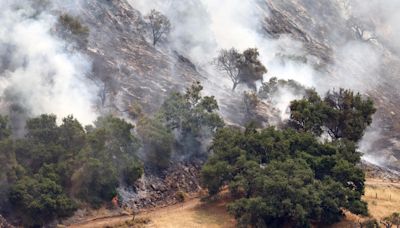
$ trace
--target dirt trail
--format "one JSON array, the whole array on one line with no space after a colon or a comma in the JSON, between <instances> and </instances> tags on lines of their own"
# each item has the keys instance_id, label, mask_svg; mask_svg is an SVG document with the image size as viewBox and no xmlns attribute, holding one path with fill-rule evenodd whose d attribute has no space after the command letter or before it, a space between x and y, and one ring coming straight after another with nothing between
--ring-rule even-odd
<instances>
[{"instance_id":1,"label":"dirt trail","mask_svg":"<svg viewBox=\"0 0 400 228\"><path fill-rule=\"evenodd\" d=\"M117 216L105 217L93 219L79 223L68 226L66 227L71 228L100 228L114 225L119 224L132 219L134 217L131 215L119 215L121 216Z\"/></svg>"},{"instance_id":2,"label":"dirt trail","mask_svg":"<svg viewBox=\"0 0 400 228\"><path fill-rule=\"evenodd\" d=\"M225 208L226 202L223 200L208 204L201 202L199 198L192 198L183 203L147 211L137 215L136 218L146 218L150 219L150 223L145 226L146 227L156 228L160 227L165 228L189 227L200 228L226 228L235 227L235 220L226 212ZM94 219L68 226L70 228L101 228L121 224L132 219L133 215L122 215L120 216L106 217Z\"/></svg>"}]
</instances>

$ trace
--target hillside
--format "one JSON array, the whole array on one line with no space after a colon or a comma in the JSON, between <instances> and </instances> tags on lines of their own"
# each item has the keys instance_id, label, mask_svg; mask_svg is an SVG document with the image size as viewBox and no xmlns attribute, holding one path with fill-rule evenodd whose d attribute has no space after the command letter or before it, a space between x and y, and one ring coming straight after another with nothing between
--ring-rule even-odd
<instances>
[{"instance_id":1,"label":"hillside","mask_svg":"<svg viewBox=\"0 0 400 228\"><path fill-rule=\"evenodd\" d=\"M398 89L400 85L400 31L397 25L399 3L395 0L373 0L367 4L361 0L220 0L92 0L88 1L34 0L1 1L0 30L0 227L9 223L27 227L51 227L60 224L73 227L133 226L136 222L145 227L231 227L239 226L306 227L316 223L343 226L359 222L369 216L381 220L392 213L400 210L400 187L398 183L400 168L400 100ZM222 194L220 200L204 203L201 198L212 199Z\"/></svg>"},{"instance_id":2,"label":"hillside","mask_svg":"<svg viewBox=\"0 0 400 228\"><path fill-rule=\"evenodd\" d=\"M370 95L379 107L374 119L374 124L365 137L365 143L361 144L362 148L375 163L384 163L394 168L398 167L397 160L399 123L397 88L400 82L396 76L399 71L400 60L395 49L391 45L397 40L388 40L379 28L382 21L371 19L370 15L360 18L353 2L341 1L331 1L324 4L315 4L307 0L287 0L283 1L265 0L256 0L257 7L246 6L253 21L257 22L256 37L248 45L261 46L268 42L278 47L260 49L263 60L267 62L269 72L266 76L265 81L272 77L295 79L307 86L315 87L321 93L333 88L343 87L363 92ZM207 41L215 39L218 43L219 36L202 40L203 34L198 31L200 40L188 41L187 47L180 43L192 38L182 30L177 31L177 38L167 46L162 45L158 48L154 48L145 41L149 39L141 30L140 26L143 22L143 17L147 12L141 12L133 7L137 6L143 11L139 1L111 1L105 2L97 1L82 5L79 17L93 32L89 37L87 49L81 50L93 58L93 77L101 79L100 86L106 95L102 105L106 109L125 115L129 106L139 101L147 112L152 112L161 104L162 98L174 90L182 90L195 80L202 81L208 94L216 95L221 107L221 113L226 121L236 124L243 124L246 120L242 95L238 93L231 93L221 75L217 75L207 66L210 56L209 52L203 55L193 54L194 50L204 51L217 49L216 45ZM165 6L157 2L151 3L170 16L174 22L186 29L184 21L174 18L181 12L167 11L175 6L183 10L198 11L193 21L209 20L208 17L213 17L213 12L210 8L210 15L205 14L203 8L212 7L204 3L194 1L186 4L172 2ZM257 117L268 123L276 124L278 114L286 111L282 109L281 98L271 102L265 101L257 107ZM226 40L219 45L227 46L240 37L231 37L232 41ZM216 24L232 18L216 18ZM204 26L204 33L216 28ZM305 58L305 63L297 61L295 57ZM295 72L284 70L286 66ZM373 34L373 39L369 39L368 34ZM299 97L298 93L290 96ZM363 55L371 58L363 59ZM112 37L103 34L113 34Z\"/></svg>"}]
</instances>

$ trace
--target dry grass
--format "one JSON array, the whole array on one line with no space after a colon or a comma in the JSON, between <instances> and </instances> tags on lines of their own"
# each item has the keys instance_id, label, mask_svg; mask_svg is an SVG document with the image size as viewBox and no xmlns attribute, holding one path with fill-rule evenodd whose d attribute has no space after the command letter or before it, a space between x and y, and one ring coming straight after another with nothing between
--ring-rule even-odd
<instances>
[{"instance_id":1,"label":"dry grass","mask_svg":"<svg viewBox=\"0 0 400 228\"><path fill-rule=\"evenodd\" d=\"M364 200L368 202L369 209L371 216L377 219L380 219L389 215L395 212L400 212L400 183L385 182L381 180L372 179L368 179L366 183L366 189L365 193Z\"/></svg>"},{"instance_id":2,"label":"dry grass","mask_svg":"<svg viewBox=\"0 0 400 228\"><path fill-rule=\"evenodd\" d=\"M224 228L235 227L235 219L229 215L226 210L226 202L222 200L212 203L203 203L197 198L186 201L188 202L170 207L168 207L139 215L138 217L143 216L149 218L151 222L146 227L174 228L178 227L205 228Z\"/></svg>"},{"instance_id":3,"label":"dry grass","mask_svg":"<svg viewBox=\"0 0 400 228\"><path fill-rule=\"evenodd\" d=\"M227 199L223 198L221 200L210 203L202 203L199 198L191 198L193 199L188 199L183 203L163 208L158 208L154 210L140 213L132 220L133 216L125 215L127 216L106 217L92 220L70 226L70 228L118 228L140 228L144 227L161 228L184 228L188 227L193 228L231 228L235 227L235 220L226 210ZM147 221L145 222L139 222L141 221Z\"/></svg>"},{"instance_id":4,"label":"dry grass","mask_svg":"<svg viewBox=\"0 0 400 228\"><path fill-rule=\"evenodd\" d=\"M395 183L378 179L367 179L366 183L365 194L363 198L368 204L370 216L378 220L390 215L394 212L400 212L400 183ZM363 218L350 213L346 213L346 218L341 222L330 227L333 228L352 228L359 224L360 221L363 221L368 218Z\"/></svg>"}]
</instances>

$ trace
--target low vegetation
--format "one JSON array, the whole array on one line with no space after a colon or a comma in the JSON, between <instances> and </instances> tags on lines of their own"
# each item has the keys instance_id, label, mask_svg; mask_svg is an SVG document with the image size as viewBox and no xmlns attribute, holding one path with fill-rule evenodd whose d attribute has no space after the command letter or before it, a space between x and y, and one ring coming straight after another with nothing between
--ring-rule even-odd
<instances>
[{"instance_id":1,"label":"low vegetation","mask_svg":"<svg viewBox=\"0 0 400 228\"><path fill-rule=\"evenodd\" d=\"M79 19L68 14L64 14L59 17L59 22L67 29L72 33L76 35L85 35L89 33L89 28L81 23Z\"/></svg>"},{"instance_id":2,"label":"low vegetation","mask_svg":"<svg viewBox=\"0 0 400 228\"><path fill-rule=\"evenodd\" d=\"M82 23L79 18L68 14L63 14L59 16L58 21L58 26L60 34L63 38L69 41L79 46L77 47L83 48L87 46L90 31L89 27Z\"/></svg>"}]
</instances>

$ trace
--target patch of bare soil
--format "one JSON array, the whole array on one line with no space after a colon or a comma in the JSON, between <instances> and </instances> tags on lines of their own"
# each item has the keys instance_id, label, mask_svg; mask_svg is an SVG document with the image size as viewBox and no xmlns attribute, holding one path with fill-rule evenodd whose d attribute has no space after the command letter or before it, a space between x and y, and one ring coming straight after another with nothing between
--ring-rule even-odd
<instances>
[{"instance_id":1,"label":"patch of bare soil","mask_svg":"<svg viewBox=\"0 0 400 228\"><path fill-rule=\"evenodd\" d=\"M228 228L235 227L235 220L226 210L227 199L223 197L219 200L214 202L201 202L200 197L188 199L185 202L170 206L160 208L156 208L148 211L142 212L136 215L134 220L149 220L149 223L140 225L140 227L165 228L189 227L198 228ZM121 227L137 227L134 225L127 225L134 217L133 215L118 215L120 216L115 216L91 219L86 221L68 226L70 228L103 228L110 227L114 228Z\"/></svg>"}]
</instances>

